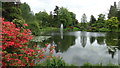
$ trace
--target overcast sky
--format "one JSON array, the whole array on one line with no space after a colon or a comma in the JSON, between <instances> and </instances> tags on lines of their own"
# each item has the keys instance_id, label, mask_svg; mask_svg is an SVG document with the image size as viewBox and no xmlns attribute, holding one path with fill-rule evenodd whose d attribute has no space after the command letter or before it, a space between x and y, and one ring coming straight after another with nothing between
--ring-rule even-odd
<instances>
[{"instance_id":1,"label":"overcast sky","mask_svg":"<svg viewBox=\"0 0 120 68\"><path fill-rule=\"evenodd\" d=\"M85 13L88 19L89 22L89 20L91 15L93 15L97 18L100 13L105 14L107 15L108 11L110 7L110 6L114 4L114 2L117 2L117 6L118 4L118 3L120 0L21 0L22 3L25 2L30 5L31 9L34 13L39 13L37 12L46 10L46 12L50 13L48 12L53 11L56 5L60 7L62 7L62 6L66 8L70 11L74 12L76 15L76 17L79 21L80 22L82 14Z\"/></svg>"}]
</instances>

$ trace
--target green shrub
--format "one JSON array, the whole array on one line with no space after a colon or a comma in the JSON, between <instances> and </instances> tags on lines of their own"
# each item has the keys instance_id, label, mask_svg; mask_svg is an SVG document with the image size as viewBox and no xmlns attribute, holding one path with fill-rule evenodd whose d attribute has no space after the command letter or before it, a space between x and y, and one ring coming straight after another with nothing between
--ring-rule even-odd
<instances>
[{"instance_id":1,"label":"green shrub","mask_svg":"<svg viewBox=\"0 0 120 68\"><path fill-rule=\"evenodd\" d=\"M67 66L69 65L65 63L63 59L62 61L62 58L58 57L54 57L50 58L45 58L47 59L40 64L39 63L35 65L38 66Z\"/></svg>"},{"instance_id":2,"label":"green shrub","mask_svg":"<svg viewBox=\"0 0 120 68\"><path fill-rule=\"evenodd\" d=\"M80 29L76 27L75 27L74 26L73 31L76 31Z\"/></svg>"},{"instance_id":3,"label":"green shrub","mask_svg":"<svg viewBox=\"0 0 120 68\"><path fill-rule=\"evenodd\" d=\"M39 23L36 22L38 21L34 21L30 23L28 23L29 27L28 27L32 32L32 34L37 36L38 34L39 36L40 28Z\"/></svg>"},{"instance_id":4,"label":"green shrub","mask_svg":"<svg viewBox=\"0 0 120 68\"><path fill-rule=\"evenodd\" d=\"M101 28L98 30L104 32L107 31L111 31L109 29L105 28Z\"/></svg>"}]
</instances>

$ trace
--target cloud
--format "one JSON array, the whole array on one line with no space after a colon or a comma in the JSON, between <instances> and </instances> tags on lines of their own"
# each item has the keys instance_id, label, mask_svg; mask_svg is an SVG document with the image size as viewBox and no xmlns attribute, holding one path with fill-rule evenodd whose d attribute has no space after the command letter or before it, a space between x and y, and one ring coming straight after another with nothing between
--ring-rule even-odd
<instances>
[{"instance_id":1,"label":"cloud","mask_svg":"<svg viewBox=\"0 0 120 68\"><path fill-rule=\"evenodd\" d=\"M80 66L87 62L94 64L103 63L101 64L106 65L110 63L117 64L118 64L118 53L117 51L116 56L115 54L113 59L112 60L111 56L107 51L107 47L105 46L96 46L97 44L91 46L89 45L84 48L82 48L80 44L76 44L72 46L71 46L67 51L62 53L61 55L65 61L66 62L70 64L74 64L78 66Z\"/></svg>"},{"instance_id":2,"label":"cloud","mask_svg":"<svg viewBox=\"0 0 120 68\"><path fill-rule=\"evenodd\" d=\"M77 17L77 18L79 21L80 22L81 17L83 13L87 13L86 14L88 18L88 21L90 19L90 15L93 15L97 18L100 13L106 14L106 16L110 7L110 5L113 5L115 1L118 3L118 0L21 0L21 2L25 2L29 4L31 8L34 13L39 13L37 12L42 11L46 10L49 14L49 12L54 10L55 6L57 5L61 7L62 6L75 13Z\"/></svg>"}]
</instances>

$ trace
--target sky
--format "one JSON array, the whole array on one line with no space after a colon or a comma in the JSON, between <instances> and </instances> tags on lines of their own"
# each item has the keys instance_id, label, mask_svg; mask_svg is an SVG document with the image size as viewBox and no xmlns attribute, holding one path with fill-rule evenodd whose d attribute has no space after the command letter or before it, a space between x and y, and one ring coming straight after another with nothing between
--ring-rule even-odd
<instances>
[{"instance_id":1,"label":"sky","mask_svg":"<svg viewBox=\"0 0 120 68\"><path fill-rule=\"evenodd\" d=\"M26 3L30 5L31 9L31 11L35 12L33 13L38 13L40 11L45 11L49 13L55 9L55 6L64 7L68 9L70 11L76 14L76 17L79 22L81 22L81 18L84 13L86 14L88 22L90 20L90 16L93 15L96 17L94 18L98 18L98 15L101 14L101 13L106 15L106 19L107 17L107 15L109 11L111 5L114 5L114 2L116 2L118 6L118 3L120 0L21 0L22 3L26 2Z\"/></svg>"}]
</instances>

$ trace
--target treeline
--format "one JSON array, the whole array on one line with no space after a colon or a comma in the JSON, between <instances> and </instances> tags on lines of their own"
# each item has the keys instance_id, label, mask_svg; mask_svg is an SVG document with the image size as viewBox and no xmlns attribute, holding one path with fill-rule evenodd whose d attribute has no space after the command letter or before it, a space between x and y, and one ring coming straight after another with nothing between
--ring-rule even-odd
<instances>
[{"instance_id":1,"label":"treeline","mask_svg":"<svg viewBox=\"0 0 120 68\"><path fill-rule=\"evenodd\" d=\"M60 24L64 24L64 28L71 26L76 25L78 24L78 20L76 18L76 14L75 14L72 12L71 12L67 9L63 7L61 7L55 6L55 10L54 8L50 13L48 13L45 11L40 11L39 13L35 13L35 15L31 10L30 6L26 3L22 3L18 2L17 3L11 2L3 2L2 5L2 10L3 8L2 13L4 15L2 15L5 19L5 20L9 21L14 22L20 25L20 24L27 23L29 25L29 29L31 29L31 32L32 30L34 35L38 34L39 30L46 27L53 27L57 28L60 27Z\"/></svg>"},{"instance_id":2,"label":"treeline","mask_svg":"<svg viewBox=\"0 0 120 68\"><path fill-rule=\"evenodd\" d=\"M99 14L97 19L92 15L91 14L90 20L91 21L87 22L87 18L85 14L84 13L81 19L81 23L78 25L76 26L79 27L80 30L85 31L107 31L120 32L120 9L117 8L116 2L114 2L114 5L111 5L108 15L108 19L106 21L105 16L104 14Z\"/></svg>"},{"instance_id":3,"label":"treeline","mask_svg":"<svg viewBox=\"0 0 120 68\"><path fill-rule=\"evenodd\" d=\"M115 4L111 6L108 14L108 18L106 21L105 16L104 14L99 14L97 20L92 14L90 20L87 24L86 21L87 23L87 17L84 13L81 19L81 23L80 24L76 18L76 14L68 10L67 8L56 6L55 7L50 13L48 13L45 11L41 11L37 13L34 14L31 10L30 6L26 3L22 3L18 2L14 3L15 2L2 2L2 15L5 19L5 20L13 22L19 26L22 26L20 25L26 23L30 26L28 28L32 30L33 35L38 35L41 29L43 29L47 27L58 28L60 27L60 24L64 24L64 28L67 30L70 29L74 30L89 31L116 31L118 32L120 28L120 12L117 7L116 2L113 3Z\"/></svg>"}]
</instances>

